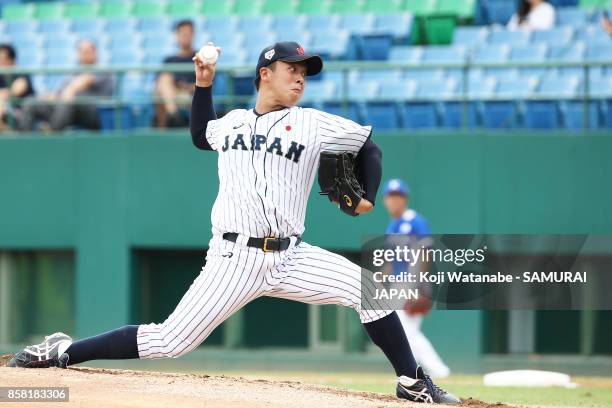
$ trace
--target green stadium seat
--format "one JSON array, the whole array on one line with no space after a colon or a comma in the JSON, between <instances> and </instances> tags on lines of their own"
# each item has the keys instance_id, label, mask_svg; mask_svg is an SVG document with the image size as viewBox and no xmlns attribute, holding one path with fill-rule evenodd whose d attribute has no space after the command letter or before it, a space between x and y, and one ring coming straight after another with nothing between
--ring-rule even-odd
<instances>
[{"instance_id":1,"label":"green stadium seat","mask_svg":"<svg viewBox=\"0 0 612 408\"><path fill-rule=\"evenodd\" d=\"M55 20L63 17L64 3L58 2L45 2L43 3L35 3L35 9L34 7L33 17L37 19L51 19Z\"/></svg>"},{"instance_id":2,"label":"green stadium seat","mask_svg":"<svg viewBox=\"0 0 612 408\"><path fill-rule=\"evenodd\" d=\"M330 13L359 14L362 10L363 4L363 0L333 0L330 5Z\"/></svg>"},{"instance_id":3,"label":"green stadium seat","mask_svg":"<svg viewBox=\"0 0 612 408\"><path fill-rule=\"evenodd\" d=\"M297 12L300 14L325 14L329 13L330 5L330 1L326 0L298 0L299 2L297 8Z\"/></svg>"},{"instance_id":4,"label":"green stadium seat","mask_svg":"<svg viewBox=\"0 0 612 408\"><path fill-rule=\"evenodd\" d=\"M460 1L454 0L439 0L436 8L436 12L440 14L449 14L456 15L461 18L470 18L474 16L476 3L475 0L464 0Z\"/></svg>"},{"instance_id":5,"label":"green stadium seat","mask_svg":"<svg viewBox=\"0 0 612 408\"><path fill-rule=\"evenodd\" d=\"M612 0L580 0L579 5L584 8L593 9L605 9L612 8Z\"/></svg>"},{"instance_id":6,"label":"green stadium seat","mask_svg":"<svg viewBox=\"0 0 612 408\"><path fill-rule=\"evenodd\" d=\"M261 13L262 4L260 0L235 0L233 9L233 13L242 16L253 15L257 15Z\"/></svg>"},{"instance_id":7,"label":"green stadium seat","mask_svg":"<svg viewBox=\"0 0 612 408\"><path fill-rule=\"evenodd\" d=\"M164 4L158 1L136 1L131 12L132 15L138 17L152 17L163 16L165 15Z\"/></svg>"},{"instance_id":8,"label":"green stadium seat","mask_svg":"<svg viewBox=\"0 0 612 408\"><path fill-rule=\"evenodd\" d=\"M95 18L98 14L98 4L93 2L89 3L73 3L69 2L65 4L64 11L64 17L74 19L91 18Z\"/></svg>"},{"instance_id":9,"label":"green stadium seat","mask_svg":"<svg viewBox=\"0 0 612 408\"><path fill-rule=\"evenodd\" d=\"M131 16L132 2L101 2L99 10L98 15L102 17L127 17Z\"/></svg>"},{"instance_id":10,"label":"green stadium seat","mask_svg":"<svg viewBox=\"0 0 612 408\"><path fill-rule=\"evenodd\" d=\"M34 10L34 6L31 4L8 4L2 8L2 20L7 21L26 20L32 18Z\"/></svg>"},{"instance_id":11,"label":"green stadium seat","mask_svg":"<svg viewBox=\"0 0 612 408\"><path fill-rule=\"evenodd\" d=\"M295 0L264 0L262 10L264 14L281 15L291 15L295 13L296 9L296 4Z\"/></svg>"},{"instance_id":12,"label":"green stadium seat","mask_svg":"<svg viewBox=\"0 0 612 408\"><path fill-rule=\"evenodd\" d=\"M456 20L454 16L431 16L424 18L424 28L425 40L427 44L450 44L452 41L456 24Z\"/></svg>"},{"instance_id":13,"label":"green stadium seat","mask_svg":"<svg viewBox=\"0 0 612 408\"><path fill-rule=\"evenodd\" d=\"M166 14L171 17L177 18L192 17L196 16L200 13L201 5L199 2L187 0L188 1L175 1L169 2L166 10Z\"/></svg>"},{"instance_id":14,"label":"green stadium seat","mask_svg":"<svg viewBox=\"0 0 612 408\"><path fill-rule=\"evenodd\" d=\"M402 8L401 0L390 0L386 1L376 0L365 0L364 5L363 3L362 11L367 13L384 14L391 14L396 12L400 12Z\"/></svg>"},{"instance_id":15,"label":"green stadium seat","mask_svg":"<svg viewBox=\"0 0 612 408\"><path fill-rule=\"evenodd\" d=\"M204 0L201 9L201 13L205 15L232 15L233 2L231 1L206 0L205 0Z\"/></svg>"},{"instance_id":16,"label":"green stadium seat","mask_svg":"<svg viewBox=\"0 0 612 408\"><path fill-rule=\"evenodd\" d=\"M437 0L404 0L402 10L411 12L416 15L428 15L433 14L436 10Z\"/></svg>"}]
</instances>

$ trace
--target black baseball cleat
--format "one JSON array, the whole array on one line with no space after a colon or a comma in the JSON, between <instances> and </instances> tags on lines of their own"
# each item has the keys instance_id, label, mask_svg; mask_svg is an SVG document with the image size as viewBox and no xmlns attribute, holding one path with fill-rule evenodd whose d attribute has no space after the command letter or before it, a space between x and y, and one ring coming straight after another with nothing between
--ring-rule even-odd
<instances>
[{"instance_id":1,"label":"black baseball cleat","mask_svg":"<svg viewBox=\"0 0 612 408\"><path fill-rule=\"evenodd\" d=\"M447 404L452 405L461 404L461 400L452 394L445 391L434 384L429 376L425 374L419 365L416 374L416 378L412 378L405 376L399 376L396 391L396 397L415 402Z\"/></svg>"},{"instance_id":2,"label":"black baseball cleat","mask_svg":"<svg viewBox=\"0 0 612 408\"><path fill-rule=\"evenodd\" d=\"M45 339L41 344L28 346L22 351L16 354L6 365L10 367L35 368L45 368L54 367L67 368L69 357L65 352L72 343L72 338L63 333L59 332L45 337Z\"/></svg>"}]
</instances>

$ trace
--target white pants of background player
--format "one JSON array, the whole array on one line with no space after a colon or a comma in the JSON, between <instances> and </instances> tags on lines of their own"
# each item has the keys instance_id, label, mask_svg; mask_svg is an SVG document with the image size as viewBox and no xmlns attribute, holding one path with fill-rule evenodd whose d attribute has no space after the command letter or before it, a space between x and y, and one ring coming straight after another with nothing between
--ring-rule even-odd
<instances>
[{"instance_id":1,"label":"white pants of background player","mask_svg":"<svg viewBox=\"0 0 612 408\"><path fill-rule=\"evenodd\" d=\"M423 315L410 315L403 310L396 310L397 314L400 320L408 340L417 363L422 366L426 373L433 377L442 378L447 377L450 373L449 367L445 365L441 358L435 350L432 344L426 337L421 330Z\"/></svg>"},{"instance_id":2,"label":"white pants of background player","mask_svg":"<svg viewBox=\"0 0 612 408\"><path fill-rule=\"evenodd\" d=\"M362 307L361 288L373 298L374 285L370 278L362 282L360 267L341 256L303 242L296 246L293 241L289 249L279 252L265 252L260 249L245 246L247 238L240 235L236 243L225 240L216 234L211 241L204 268L192 284L170 316L162 324L153 323L139 326L137 337L139 358L158 358L177 357L191 351L201 344L216 327L244 305L261 296L283 298L313 304L335 304L350 307L356 310L362 323L374 321L392 313L388 305L373 300L370 304L366 299Z\"/></svg>"}]
</instances>

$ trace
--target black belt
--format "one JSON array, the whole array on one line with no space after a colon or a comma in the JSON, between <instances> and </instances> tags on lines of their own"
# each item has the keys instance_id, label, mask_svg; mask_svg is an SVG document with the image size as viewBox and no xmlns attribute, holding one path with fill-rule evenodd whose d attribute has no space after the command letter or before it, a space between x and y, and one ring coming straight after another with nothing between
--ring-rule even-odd
<instances>
[{"instance_id":1,"label":"black belt","mask_svg":"<svg viewBox=\"0 0 612 408\"><path fill-rule=\"evenodd\" d=\"M261 249L265 252L282 251L288 249L291 243L291 238L276 238L272 237L260 238L249 237L247 242L247 246ZM222 235L223 239L236 243L239 235L238 233L225 233ZM298 236L295 245L297 245L301 242L301 238Z\"/></svg>"}]
</instances>

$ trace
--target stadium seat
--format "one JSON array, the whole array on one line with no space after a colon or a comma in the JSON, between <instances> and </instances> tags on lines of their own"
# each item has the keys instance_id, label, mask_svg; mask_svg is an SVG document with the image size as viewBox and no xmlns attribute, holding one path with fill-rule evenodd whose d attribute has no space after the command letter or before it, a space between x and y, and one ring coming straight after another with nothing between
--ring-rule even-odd
<instances>
[{"instance_id":1,"label":"stadium seat","mask_svg":"<svg viewBox=\"0 0 612 408\"><path fill-rule=\"evenodd\" d=\"M589 83L588 94L590 98L596 98L600 99L607 98L612 98L612 76L589 76ZM583 80L578 86L576 93L579 97L584 95L585 89L584 90L585 83Z\"/></svg>"},{"instance_id":2,"label":"stadium seat","mask_svg":"<svg viewBox=\"0 0 612 408\"><path fill-rule=\"evenodd\" d=\"M330 4L330 0L298 0L297 12L301 14L316 14L325 15L329 13Z\"/></svg>"},{"instance_id":3,"label":"stadium seat","mask_svg":"<svg viewBox=\"0 0 612 408\"><path fill-rule=\"evenodd\" d=\"M310 32L299 27L293 28L287 28L282 30L278 30L274 31L279 41L292 41L296 42L302 46L306 51L306 52L310 52L310 47L312 40L312 36Z\"/></svg>"},{"instance_id":4,"label":"stadium seat","mask_svg":"<svg viewBox=\"0 0 612 408\"><path fill-rule=\"evenodd\" d=\"M536 95L540 97L544 97L552 99L565 98L572 98L577 96L578 94L579 79L575 77L561 77L547 76L541 80L536 90Z\"/></svg>"},{"instance_id":5,"label":"stadium seat","mask_svg":"<svg viewBox=\"0 0 612 408\"><path fill-rule=\"evenodd\" d=\"M143 54L135 50L128 48L114 50L110 55L109 64L115 66L137 66L141 64L143 59Z\"/></svg>"},{"instance_id":6,"label":"stadium seat","mask_svg":"<svg viewBox=\"0 0 612 408\"><path fill-rule=\"evenodd\" d=\"M270 16L244 16L238 19L238 29L246 33L261 34L271 31L272 27L273 18Z\"/></svg>"},{"instance_id":7,"label":"stadium seat","mask_svg":"<svg viewBox=\"0 0 612 408\"><path fill-rule=\"evenodd\" d=\"M426 0L412 1L408 0L403 2L402 10L408 11L415 15L421 16L425 16L430 15L434 13L436 9L436 0Z\"/></svg>"},{"instance_id":8,"label":"stadium seat","mask_svg":"<svg viewBox=\"0 0 612 408\"><path fill-rule=\"evenodd\" d=\"M340 18L336 15L325 15L316 15L308 16L306 23L306 28L312 32L315 33L322 30L329 30L339 28Z\"/></svg>"},{"instance_id":9,"label":"stadium seat","mask_svg":"<svg viewBox=\"0 0 612 408\"><path fill-rule=\"evenodd\" d=\"M337 92L336 85L333 81L321 80L319 81L308 81L304 93L302 100L305 103L320 103L327 100L332 100Z\"/></svg>"},{"instance_id":10,"label":"stadium seat","mask_svg":"<svg viewBox=\"0 0 612 408\"><path fill-rule=\"evenodd\" d=\"M400 104L400 114L402 127L414 129L429 128L434 128L438 127L438 117L437 104L430 102L407 102Z\"/></svg>"},{"instance_id":11,"label":"stadium seat","mask_svg":"<svg viewBox=\"0 0 612 408\"><path fill-rule=\"evenodd\" d=\"M574 31L572 27L556 27L549 30L542 30L534 31L531 37L531 43L543 43L549 46L566 46L571 42L574 35Z\"/></svg>"},{"instance_id":12,"label":"stadium seat","mask_svg":"<svg viewBox=\"0 0 612 408\"><path fill-rule=\"evenodd\" d=\"M101 130L104 132L108 132L120 130L126 131L132 127L130 113L129 109L126 106L118 107L106 105L97 106Z\"/></svg>"},{"instance_id":13,"label":"stadium seat","mask_svg":"<svg viewBox=\"0 0 612 408\"><path fill-rule=\"evenodd\" d=\"M373 99L378 96L379 87L379 83L376 81L372 81L364 82L360 81L348 87L348 98L352 101L363 101Z\"/></svg>"},{"instance_id":14,"label":"stadium seat","mask_svg":"<svg viewBox=\"0 0 612 408\"><path fill-rule=\"evenodd\" d=\"M396 14L385 14L377 15L374 26L374 32L379 33L387 33L396 38L408 38L412 30L413 18L411 13L398 13ZM380 0L374 0L379 4Z\"/></svg>"},{"instance_id":15,"label":"stadium seat","mask_svg":"<svg viewBox=\"0 0 612 408\"><path fill-rule=\"evenodd\" d=\"M5 21L4 32L8 35L14 37L19 36L24 34L35 33L38 27L38 23L34 21L17 20L15 21Z\"/></svg>"},{"instance_id":16,"label":"stadium seat","mask_svg":"<svg viewBox=\"0 0 612 408\"><path fill-rule=\"evenodd\" d=\"M604 34L600 25L598 24L589 25L576 28L574 39L576 41L581 41L585 42L588 46L601 45L605 45L610 44L610 37L605 35Z\"/></svg>"},{"instance_id":17,"label":"stadium seat","mask_svg":"<svg viewBox=\"0 0 612 408\"><path fill-rule=\"evenodd\" d=\"M349 36L348 32L341 30L335 31L324 31L314 32L311 46L312 52L316 52L321 53L334 59L342 58L345 55L347 48Z\"/></svg>"},{"instance_id":18,"label":"stadium seat","mask_svg":"<svg viewBox=\"0 0 612 408\"><path fill-rule=\"evenodd\" d=\"M546 62L547 46L544 44L534 44L536 45L521 46L513 47L510 52L509 61L515 63L542 63ZM547 71L547 67L521 67L519 71L522 75L533 76L541 76Z\"/></svg>"},{"instance_id":19,"label":"stadium seat","mask_svg":"<svg viewBox=\"0 0 612 408\"><path fill-rule=\"evenodd\" d=\"M452 41L454 32L457 22L455 16L441 15L433 15L420 19L415 23L420 24L417 30L413 30L412 34L416 37L413 39L413 43L438 44L450 44Z\"/></svg>"},{"instance_id":20,"label":"stadium seat","mask_svg":"<svg viewBox=\"0 0 612 408\"><path fill-rule=\"evenodd\" d=\"M291 31L296 30L306 30L306 16L288 15L281 15L274 17L271 24L272 28L278 32L282 33L287 30Z\"/></svg>"},{"instance_id":21,"label":"stadium seat","mask_svg":"<svg viewBox=\"0 0 612 408\"><path fill-rule=\"evenodd\" d=\"M422 61L425 63L438 64L463 64L466 59L467 51L466 47L459 45L452 45L450 46L433 46L425 47Z\"/></svg>"},{"instance_id":22,"label":"stadium seat","mask_svg":"<svg viewBox=\"0 0 612 408\"><path fill-rule=\"evenodd\" d=\"M398 63L404 63L417 64L421 62L422 58L424 52L423 47L403 46L394 46L390 48L389 57L389 62Z\"/></svg>"},{"instance_id":23,"label":"stadium seat","mask_svg":"<svg viewBox=\"0 0 612 408\"><path fill-rule=\"evenodd\" d=\"M523 99L532 96L538 82L536 77L518 77L510 78L503 76L496 78L495 98L512 99Z\"/></svg>"},{"instance_id":24,"label":"stadium seat","mask_svg":"<svg viewBox=\"0 0 612 408\"><path fill-rule=\"evenodd\" d=\"M244 41L243 48L249 55L257 57L263 48L270 45L270 44L274 44L277 40L275 33L269 33L264 35L258 36L253 36L245 35L245 39Z\"/></svg>"},{"instance_id":25,"label":"stadium seat","mask_svg":"<svg viewBox=\"0 0 612 408\"><path fill-rule=\"evenodd\" d=\"M82 19L76 19L71 21L71 31L77 35L88 38L95 38L99 36L104 30L105 20L100 19L96 18L86 18Z\"/></svg>"},{"instance_id":26,"label":"stadium seat","mask_svg":"<svg viewBox=\"0 0 612 408\"><path fill-rule=\"evenodd\" d=\"M199 13L207 17L212 16L228 16L232 14L233 2L229 1L203 0L201 8Z\"/></svg>"},{"instance_id":27,"label":"stadium seat","mask_svg":"<svg viewBox=\"0 0 612 408\"><path fill-rule=\"evenodd\" d=\"M474 16L476 0L465 0L461 1L453 0L438 0L436 12L442 14L449 14L458 16L459 18L466 19Z\"/></svg>"},{"instance_id":28,"label":"stadium seat","mask_svg":"<svg viewBox=\"0 0 612 408\"><path fill-rule=\"evenodd\" d=\"M231 66L238 66L243 65L246 61L246 54L244 51L236 49L226 48L223 52L223 58L219 58L218 64L220 67Z\"/></svg>"},{"instance_id":29,"label":"stadium seat","mask_svg":"<svg viewBox=\"0 0 612 408\"><path fill-rule=\"evenodd\" d=\"M67 18L74 19L95 18L98 14L98 9L99 5L95 2L66 2L64 8L63 12L63 16Z\"/></svg>"},{"instance_id":30,"label":"stadium seat","mask_svg":"<svg viewBox=\"0 0 612 408\"><path fill-rule=\"evenodd\" d=\"M466 26L462 27L457 27L454 32L453 44L458 45L463 45L467 47L475 47L483 45L487 40L489 33L488 28L484 27L477 27Z\"/></svg>"},{"instance_id":31,"label":"stadium seat","mask_svg":"<svg viewBox=\"0 0 612 408\"><path fill-rule=\"evenodd\" d=\"M472 100L482 100L491 98L494 96L495 90L497 83L495 77L486 77L480 80L472 81L468 82L467 90L468 98ZM463 92L460 89L459 93Z\"/></svg>"},{"instance_id":32,"label":"stadium seat","mask_svg":"<svg viewBox=\"0 0 612 408\"><path fill-rule=\"evenodd\" d=\"M357 55L360 59L367 60L377 60L384 61L388 60L393 38L387 34L374 34L370 35L361 35L353 37L353 43L356 45Z\"/></svg>"},{"instance_id":33,"label":"stadium seat","mask_svg":"<svg viewBox=\"0 0 612 408\"><path fill-rule=\"evenodd\" d=\"M569 7L565 8L560 8L556 9L556 24L559 26L567 26L576 27L584 25L589 23L589 11L583 8Z\"/></svg>"},{"instance_id":34,"label":"stadium seat","mask_svg":"<svg viewBox=\"0 0 612 408\"><path fill-rule=\"evenodd\" d=\"M65 33L69 32L70 28L70 21L66 19L58 19L50 20L52 19L47 19L39 22L38 27L38 32L44 35L51 33Z\"/></svg>"},{"instance_id":35,"label":"stadium seat","mask_svg":"<svg viewBox=\"0 0 612 408\"><path fill-rule=\"evenodd\" d=\"M234 0L233 13L240 16L255 15L260 15L262 8L262 0Z\"/></svg>"},{"instance_id":36,"label":"stadium seat","mask_svg":"<svg viewBox=\"0 0 612 408\"><path fill-rule=\"evenodd\" d=\"M329 12L334 13L359 13L362 11L363 1L361 0L345 0L341 1L331 1Z\"/></svg>"},{"instance_id":37,"label":"stadium seat","mask_svg":"<svg viewBox=\"0 0 612 408\"><path fill-rule=\"evenodd\" d=\"M131 33L135 32L137 28L136 24L137 22L134 18L128 17L120 17L116 18L109 18L105 20L105 28L107 35L111 36L115 34L120 32L125 33Z\"/></svg>"},{"instance_id":38,"label":"stadium seat","mask_svg":"<svg viewBox=\"0 0 612 408\"><path fill-rule=\"evenodd\" d=\"M486 101L482 103L482 125L487 128L505 129L512 128L516 128L518 125L518 114L516 104L514 101Z\"/></svg>"},{"instance_id":39,"label":"stadium seat","mask_svg":"<svg viewBox=\"0 0 612 408\"><path fill-rule=\"evenodd\" d=\"M34 5L30 3L31 4L7 4L2 7L2 19L5 21L9 21L28 20L32 18L34 13Z\"/></svg>"},{"instance_id":40,"label":"stadium seat","mask_svg":"<svg viewBox=\"0 0 612 408\"><path fill-rule=\"evenodd\" d=\"M397 69L359 69L354 71L356 75L354 76L354 80L361 81L370 81L377 80L383 82L399 82L402 78L402 74L401 70Z\"/></svg>"},{"instance_id":41,"label":"stadium seat","mask_svg":"<svg viewBox=\"0 0 612 408\"><path fill-rule=\"evenodd\" d=\"M477 63L503 63L507 62L509 55L510 51L510 47L505 44L501 44L493 47L491 46L484 46L478 49L474 52L472 62Z\"/></svg>"},{"instance_id":42,"label":"stadium seat","mask_svg":"<svg viewBox=\"0 0 612 408\"><path fill-rule=\"evenodd\" d=\"M340 27L348 31L352 34L368 34L374 31L375 18L373 14L347 14L340 17Z\"/></svg>"},{"instance_id":43,"label":"stadium seat","mask_svg":"<svg viewBox=\"0 0 612 408\"><path fill-rule=\"evenodd\" d=\"M482 4L487 4L485 12L485 24L497 24L506 25L516 11L516 2L513 0L491 0Z\"/></svg>"},{"instance_id":44,"label":"stadium seat","mask_svg":"<svg viewBox=\"0 0 612 408\"><path fill-rule=\"evenodd\" d=\"M376 0L365 0L361 10L366 13L384 14L387 13L396 13L401 12L402 6L402 0L388 0L384 1Z\"/></svg>"},{"instance_id":45,"label":"stadium seat","mask_svg":"<svg viewBox=\"0 0 612 408\"><path fill-rule=\"evenodd\" d=\"M61 50L57 49L52 52L46 54L45 65L51 68L68 68L75 67L77 64L76 52L72 49Z\"/></svg>"},{"instance_id":46,"label":"stadium seat","mask_svg":"<svg viewBox=\"0 0 612 408\"><path fill-rule=\"evenodd\" d=\"M132 15L139 18L146 17L160 17L166 15L165 4L159 1L145 0L139 0L135 2L131 12Z\"/></svg>"},{"instance_id":47,"label":"stadium seat","mask_svg":"<svg viewBox=\"0 0 612 408\"><path fill-rule=\"evenodd\" d=\"M365 104L364 115L364 123L372 126L376 129L396 129L401 128L399 118L397 104L396 102L386 102L372 101Z\"/></svg>"},{"instance_id":48,"label":"stadium seat","mask_svg":"<svg viewBox=\"0 0 612 408\"><path fill-rule=\"evenodd\" d=\"M174 28L173 23L168 17L164 16L147 16L136 20L136 25L137 29L141 32L146 32L163 33L170 36Z\"/></svg>"},{"instance_id":49,"label":"stadium seat","mask_svg":"<svg viewBox=\"0 0 612 408\"><path fill-rule=\"evenodd\" d=\"M528 45L530 38L530 33L525 31L511 31L501 29L503 30L492 30L488 38L488 43L492 45L506 44L512 47L520 46L524 46Z\"/></svg>"},{"instance_id":50,"label":"stadium seat","mask_svg":"<svg viewBox=\"0 0 612 408\"><path fill-rule=\"evenodd\" d=\"M527 101L525 104L525 127L533 129L551 129L559 127L561 126L560 115L556 101Z\"/></svg>"},{"instance_id":51,"label":"stadium seat","mask_svg":"<svg viewBox=\"0 0 612 408\"><path fill-rule=\"evenodd\" d=\"M361 108L359 104L355 102L335 102L325 101L322 106L324 111L332 114L341 116L349 119L354 121L358 123L363 123L362 119Z\"/></svg>"},{"instance_id":52,"label":"stadium seat","mask_svg":"<svg viewBox=\"0 0 612 408\"><path fill-rule=\"evenodd\" d=\"M416 98L421 99L442 100L452 98L457 96L457 83L454 79L450 78L442 80L438 80L431 78L433 79L419 81L417 84Z\"/></svg>"},{"instance_id":53,"label":"stadium seat","mask_svg":"<svg viewBox=\"0 0 612 408\"><path fill-rule=\"evenodd\" d=\"M193 16L199 15L199 3L195 1L187 0L182 0L176 1L168 2L165 12L166 15L174 19L193 18Z\"/></svg>"},{"instance_id":54,"label":"stadium seat","mask_svg":"<svg viewBox=\"0 0 612 408\"><path fill-rule=\"evenodd\" d=\"M584 129L586 124L584 113L585 105L583 101L562 101L560 104L560 110L562 114L564 128L569 129ZM588 113L588 128L593 129L599 128L601 125L600 110L600 101L592 101L587 105Z\"/></svg>"},{"instance_id":55,"label":"stadium seat","mask_svg":"<svg viewBox=\"0 0 612 408\"><path fill-rule=\"evenodd\" d=\"M101 2L98 12L99 16L107 18L126 17L130 17L133 4L130 2L119 2L112 1L108 2Z\"/></svg>"},{"instance_id":56,"label":"stadium seat","mask_svg":"<svg viewBox=\"0 0 612 408\"><path fill-rule=\"evenodd\" d=\"M279 15L291 15L295 13L296 9L296 1L278 0L265 0L262 7L262 11L264 14Z\"/></svg>"},{"instance_id":57,"label":"stadium seat","mask_svg":"<svg viewBox=\"0 0 612 408\"><path fill-rule=\"evenodd\" d=\"M218 39L223 40L223 44L230 42L234 43L238 43L238 39L235 37L238 30L238 19L234 16L229 17L225 16L211 16L206 18L204 25L204 31L209 32L216 43Z\"/></svg>"},{"instance_id":58,"label":"stadium seat","mask_svg":"<svg viewBox=\"0 0 612 408\"><path fill-rule=\"evenodd\" d=\"M592 62L607 62L612 60L612 42L605 45L601 44L587 45L586 54L586 60Z\"/></svg>"},{"instance_id":59,"label":"stadium seat","mask_svg":"<svg viewBox=\"0 0 612 408\"><path fill-rule=\"evenodd\" d=\"M478 126L478 116L477 103L471 102L446 101L441 104L442 109L441 122L441 126L447 128L456 128L467 127L472 128Z\"/></svg>"},{"instance_id":60,"label":"stadium seat","mask_svg":"<svg viewBox=\"0 0 612 408\"><path fill-rule=\"evenodd\" d=\"M379 93L378 98L383 101L404 101L409 100L414 98L416 92L417 86L416 81L412 80L404 80L401 82L394 81L384 82L380 82Z\"/></svg>"},{"instance_id":61,"label":"stadium seat","mask_svg":"<svg viewBox=\"0 0 612 408\"><path fill-rule=\"evenodd\" d=\"M433 81L444 81L444 70L439 68L420 68L416 69L405 69L402 73L403 79L414 80L418 83L422 81L428 82Z\"/></svg>"}]
</instances>

